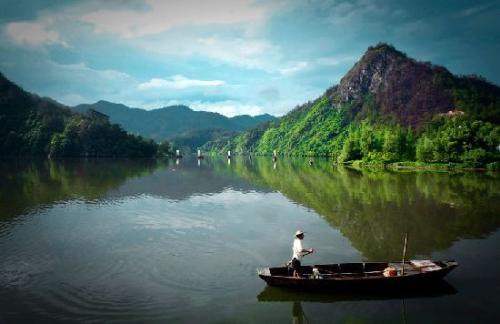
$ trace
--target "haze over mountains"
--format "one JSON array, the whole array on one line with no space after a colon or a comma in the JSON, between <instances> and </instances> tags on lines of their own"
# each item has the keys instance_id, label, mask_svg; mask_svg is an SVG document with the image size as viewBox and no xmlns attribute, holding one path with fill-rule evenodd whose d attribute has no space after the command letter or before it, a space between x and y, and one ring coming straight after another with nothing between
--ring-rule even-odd
<instances>
[{"instance_id":1,"label":"haze over mountains","mask_svg":"<svg viewBox=\"0 0 500 324\"><path fill-rule=\"evenodd\" d=\"M276 120L276 117L266 114L256 116L242 115L231 117L227 117L221 114L217 113L202 111L195 111L184 105L177 105L151 110L147 110L136 108L131 108L121 104L113 103L106 101L99 101L93 104L84 104L73 107L73 110L83 113L90 109L100 112L108 116L112 122L120 124L125 129L130 132L154 139L158 141L169 139L176 136L202 132L211 133L223 130L231 132L239 132L255 126L260 123Z\"/></svg>"},{"instance_id":2,"label":"haze over mountains","mask_svg":"<svg viewBox=\"0 0 500 324\"><path fill-rule=\"evenodd\" d=\"M217 113L201 111L194 111L185 106L174 106L148 111L103 101L90 105L80 105L71 109L49 98L43 98L25 91L10 81L0 73L0 152L7 156L14 155L86 156L154 156L160 148L160 155L169 154L170 146L161 148L151 140L162 141L176 141L176 147L194 149L213 139L230 136L261 123L277 119L267 114L252 117L246 114L229 118Z\"/></svg>"}]
</instances>

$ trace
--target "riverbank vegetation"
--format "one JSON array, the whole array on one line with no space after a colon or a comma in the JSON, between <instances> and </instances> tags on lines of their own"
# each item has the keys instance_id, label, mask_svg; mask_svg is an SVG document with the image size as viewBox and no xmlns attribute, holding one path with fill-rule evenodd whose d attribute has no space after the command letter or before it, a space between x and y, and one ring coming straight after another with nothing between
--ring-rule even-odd
<instances>
[{"instance_id":1,"label":"riverbank vegetation","mask_svg":"<svg viewBox=\"0 0 500 324\"><path fill-rule=\"evenodd\" d=\"M300 107L295 111L284 117L279 124L274 124L263 130L258 129L242 134L227 142L221 148L216 145L206 147L207 150L224 152L231 149L237 154L251 153L258 155L269 155L275 150L281 155L304 156L318 156L331 157L336 163L354 163L360 166L380 166L401 162L400 166L413 167L428 167L434 165L445 165L449 167L460 167L473 168L486 167L493 169L499 168L500 154L498 147L500 140L500 126L480 120L472 120L464 115L441 114L434 117L424 128L417 130L382 120L376 117L358 122L347 123L345 116L345 108L333 111L327 98L324 97L307 106L307 111L303 114L304 107ZM322 124L326 127L316 127Z\"/></svg>"}]
</instances>

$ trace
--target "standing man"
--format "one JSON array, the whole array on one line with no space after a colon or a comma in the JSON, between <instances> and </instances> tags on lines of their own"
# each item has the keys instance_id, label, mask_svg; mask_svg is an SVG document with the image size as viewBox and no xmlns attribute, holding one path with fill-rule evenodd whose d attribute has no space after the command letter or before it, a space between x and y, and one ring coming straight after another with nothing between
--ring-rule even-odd
<instances>
[{"instance_id":1,"label":"standing man","mask_svg":"<svg viewBox=\"0 0 500 324\"><path fill-rule=\"evenodd\" d=\"M297 230L295 234L295 239L293 243L293 249L292 247L293 254L291 262L291 266L293 270L293 276L296 277L300 277L301 260L303 256L313 253L315 251L312 249L304 249L302 245L302 241L304 238L304 232L300 230Z\"/></svg>"}]
</instances>

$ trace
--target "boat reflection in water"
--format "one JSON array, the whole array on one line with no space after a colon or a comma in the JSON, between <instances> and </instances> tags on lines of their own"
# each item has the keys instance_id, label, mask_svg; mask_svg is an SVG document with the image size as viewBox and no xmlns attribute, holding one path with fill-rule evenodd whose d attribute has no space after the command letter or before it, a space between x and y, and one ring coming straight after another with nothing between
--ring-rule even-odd
<instances>
[{"instance_id":1,"label":"boat reflection in water","mask_svg":"<svg viewBox=\"0 0 500 324\"><path fill-rule=\"evenodd\" d=\"M293 302L292 313L292 323L296 324L294 323L300 324L309 322L303 310L301 303L296 301L297 302Z\"/></svg>"},{"instance_id":2,"label":"boat reflection in water","mask_svg":"<svg viewBox=\"0 0 500 324\"><path fill-rule=\"evenodd\" d=\"M399 299L405 299L424 298L441 297L447 295L453 295L457 293L456 289L446 281L437 281L434 285L425 287L425 289L397 290L380 291L375 293L365 292L352 292L344 291L340 293L334 293L326 291L299 291L285 288L266 286L257 296L258 302L303 302L326 303L332 303L350 301L384 300Z\"/></svg>"},{"instance_id":3,"label":"boat reflection in water","mask_svg":"<svg viewBox=\"0 0 500 324\"><path fill-rule=\"evenodd\" d=\"M445 296L449 296L457 294L457 290L451 285L445 281L440 281L431 286L427 286L423 289L402 290L400 291L391 290L374 293L362 292L349 292L335 293L324 291L315 292L307 291L299 291L285 288L266 286L257 296L258 302L272 302L291 303L292 323L310 323L309 318L304 309L302 303L315 304L330 304L350 302L375 301L401 301L402 322L406 323L406 300L433 298L437 298Z\"/></svg>"}]
</instances>

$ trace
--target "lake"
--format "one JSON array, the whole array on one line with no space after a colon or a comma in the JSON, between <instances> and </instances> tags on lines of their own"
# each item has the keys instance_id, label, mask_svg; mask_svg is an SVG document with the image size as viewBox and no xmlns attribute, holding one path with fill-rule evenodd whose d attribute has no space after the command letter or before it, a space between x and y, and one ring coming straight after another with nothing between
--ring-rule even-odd
<instances>
[{"instance_id":1,"label":"lake","mask_svg":"<svg viewBox=\"0 0 500 324\"><path fill-rule=\"evenodd\" d=\"M487 322L498 321L500 286L500 173L362 171L333 166L329 161L316 159L312 166L304 159L282 159L274 163L268 158L237 158L229 161L218 159L167 161L132 160L0 161L0 322L36 321L65 322L212 322L216 323L253 322L346 323ZM315 253L303 259L306 264L344 262L401 260L404 234L409 231L408 258L456 259L460 264L437 289L398 296L370 294L301 293L268 287L256 274L257 267L283 264L290 259L293 236L297 228L306 231L304 246L315 248Z\"/></svg>"}]
</instances>

